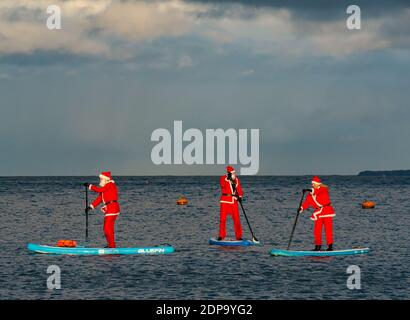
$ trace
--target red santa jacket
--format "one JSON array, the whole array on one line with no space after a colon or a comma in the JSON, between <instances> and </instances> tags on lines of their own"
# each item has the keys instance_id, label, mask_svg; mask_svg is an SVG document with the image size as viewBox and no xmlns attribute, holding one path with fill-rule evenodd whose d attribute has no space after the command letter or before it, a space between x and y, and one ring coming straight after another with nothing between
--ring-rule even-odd
<instances>
[{"instance_id":1,"label":"red santa jacket","mask_svg":"<svg viewBox=\"0 0 410 320\"><path fill-rule=\"evenodd\" d=\"M105 216L114 216L120 214L120 207L118 201L118 193L117 188L114 182L110 181L103 187L99 187L92 185L89 186L89 189L100 194L98 196L95 200L91 205L93 209L101 203L105 204L100 210L105 213Z\"/></svg>"},{"instance_id":2,"label":"red santa jacket","mask_svg":"<svg viewBox=\"0 0 410 320\"><path fill-rule=\"evenodd\" d=\"M220 178L220 182L221 190L222 194L220 199L220 203L224 203L233 204L236 200L237 202L237 198L236 196L242 197L243 196L243 192L241 186L239 178L236 178L234 182L235 186L236 192L234 191L230 180L228 180L227 176L221 176Z\"/></svg>"},{"instance_id":3,"label":"red santa jacket","mask_svg":"<svg viewBox=\"0 0 410 320\"><path fill-rule=\"evenodd\" d=\"M312 188L312 191L307 195L306 199L302 205L302 209L305 210L310 207L314 207L314 211L310 219L316 221L318 218L333 217L335 216L335 212L331 204L328 189L327 187L322 187L322 186L317 189Z\"/></svg>"}]
</instances>

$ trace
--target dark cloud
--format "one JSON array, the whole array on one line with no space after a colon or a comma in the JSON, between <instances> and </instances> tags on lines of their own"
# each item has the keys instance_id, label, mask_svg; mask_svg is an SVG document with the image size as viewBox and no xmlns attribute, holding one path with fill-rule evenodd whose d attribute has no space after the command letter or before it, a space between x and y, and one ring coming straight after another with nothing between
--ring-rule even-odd
<instances>
[{"instance_id":1,"label":"dark cloud","mask_svg":"<svg viewBox=\"0 0 410 320\"><path fill-rule=\"evenodd\" d=\"M163 36L129 48L132 54L123 60L69 53L45 51L0 56L0 148L3 152L1 175L92 174L108 167L118 174L216 174L220 168L205 166L154 166L150 158L151 147L150 135L157 127L172 130L173 120L182 120L184 129L197 128L203 131L209 128L259 128L261 135L261 174L304 174L308 173L353 174L361 170L406 168L410 160L410 151L406 147L410 129L409 91L407 85L410 67L408 50L394 50L408 44L409 21L402 19L383 20L383 32L388 42L396 41L396 45L376 51L356 52L338 59L304 54L294 56L281 52L255 52L249 39L258 36L259 28L247 38L224 44L221 52L206 39L192 32L177 38ZM209 4L208 16L217 18L232 14L245 20L258 12L252 8L288 8L294 16L313 22L345 15L345 7L353 1L201 1L190 1ZM375 14L394 17L393 12L408 8L408 1L390 1L388 6L380 1L354 1L367 8L363 15ZM184 55L191 57L194 64L188 68L178 68L178 58ZM238 11L230 5L236 3L245 5ZM20 69L26 70L24 76L19 73ZM292 47L300 44L297 38Z\"/></svg>"},{"instance_id":2,"label":"dark cloud","mask_svg":"<svg viewBox=\"0 0 410 320\"><path fill-rule=\"evenodd\" d=\"M212 4L208 13L212 16L217 17L229 14L229 10L227 6L237 4L245 7L249 10L249 15L252 15L252 10L259 8L286 9L290 10L295 16L306 19L325 20L331 20L346 16L346 9L350 4L359 5L362 11L363 17L376 17L386 15L393 12L398 12L410 8L410 1L406 0L392 0L387 2L382 0L359 0L355 1L347 0L332 1L326 0L270 0L207 0L185 0L188 2L197 3Z\"/></svg>"}]
</instances>

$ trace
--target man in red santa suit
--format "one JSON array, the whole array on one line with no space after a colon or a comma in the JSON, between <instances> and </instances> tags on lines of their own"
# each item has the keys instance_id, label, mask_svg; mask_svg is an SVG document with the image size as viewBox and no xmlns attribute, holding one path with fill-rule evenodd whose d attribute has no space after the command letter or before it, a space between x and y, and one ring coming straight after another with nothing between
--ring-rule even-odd
<instances>
[{"instance_id":1,"label":"man in red santa suit","mask_svg":"<svg viewBox=\"0 0 410 320\"><path fill-rule=\"evenodd\" d=\"M220 182L221 190L222 194L220 200L220 225L218 241L223 240L226 236L226 221L227 215L231 215L234 223L235 236L237 240L242 240L242 229L240 221L238 206L238 201L241 202L242 201L243 193L239 179L236 175L234 168L229 165L226 169L228 173L220 178Z\"/></svg>"},{"instance_id":2,"label":"man in red santa suit","mask_svg":"<svg viewBox=\"0 0 410 320\"><path fill-rule=\"evenodd\" d=\"M301 207L299 210L299 214L311 206L314 210L314 211L310 219L314 221L314 236L315 246L314 251L320 251L322 242L322 230L324 225L326 237L326 241L328 246L327 251L333 251L333 239L332 220L335 215L335 211L331 205L328 188L326 185L322 184L319 177L315 176L312 180L312 188Z\"/></svg>"},{"instance_id":3,"label":"man in red santa suit","mask_svg":"<svg viewBox=\"0 0 410 320\"><path fill-rule=\"evenodd\" d=\"M118 194L117 187L112 177L110 172L102 172L99 176L100 180L99 187L88 183L85 184L89 189L99 194L98 195L94 202L85 210L92 210L96 208L99 204L103 204L101 211L105 214L104 225L104 231L107 242L107 248L116 248L115 242L114 227L117 216L120 214L120 207L118 201Z\"/></svg>"}]
</instances>

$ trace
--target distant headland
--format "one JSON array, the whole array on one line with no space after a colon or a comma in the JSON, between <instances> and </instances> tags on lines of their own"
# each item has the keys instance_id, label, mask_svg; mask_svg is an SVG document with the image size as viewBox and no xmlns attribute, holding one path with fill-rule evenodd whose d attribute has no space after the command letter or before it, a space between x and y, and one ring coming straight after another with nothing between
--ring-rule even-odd
<instances>
[{"instance_id":1,"label":"distant headland","mask_svg":"<svg viewBox=\"0 0 410 320\"><path fill-rule=\"evenodd\" d=\"M410 176L410 170L393 170L389 171L363 171L358 173L358 176Z\"/></svg>"}]
</instances>

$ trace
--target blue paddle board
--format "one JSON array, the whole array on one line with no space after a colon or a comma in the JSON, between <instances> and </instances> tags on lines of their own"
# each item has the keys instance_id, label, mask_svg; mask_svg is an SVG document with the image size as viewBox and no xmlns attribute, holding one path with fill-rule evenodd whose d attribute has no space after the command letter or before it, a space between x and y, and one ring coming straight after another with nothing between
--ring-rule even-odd
<instances>
[{"instance_id":1,"label":"blue paddle board","mask_svg":"<svg viewBox=\"0 0 410 320\"><path fill-rule=\"evenodd\" d=\"M226 239L219 241L215 238L211 238L209 241L210 246L211 245L228 246L246 246L259 245L260 243L261 242L256 242L249 240L244 239L242 240L234 240Z\"/></svg>"},{"instance_id":2,"label":"blue paddle board","mask_svg":"<svg viewBox=\"0 0 410 320\"><path fill-rule=\"evenodd\" d=\"M168 254L172 253L176 250L171 246L159 246L139 248L102 248L76 247L59 247L43 245L28 243L27 247L30 251L38 253L51 254L79 255L147 255Z\"/></svg>"},{"instance_id":3,"label":"blue paddle board","mask_svg":"<svg viewBox=\"0 0 410 320\"><path fill-rule=\"evenodd\" d=\"M354 255L361 254L365 254L369 253L370 249L368 248L359 248L355 249L340 250L328 251L292 251L286 250L274 249L271 251L271 255L278 256L289 256L296 257L305 256L320 257L335 256Z\"/></svg>"}]
</instances>

